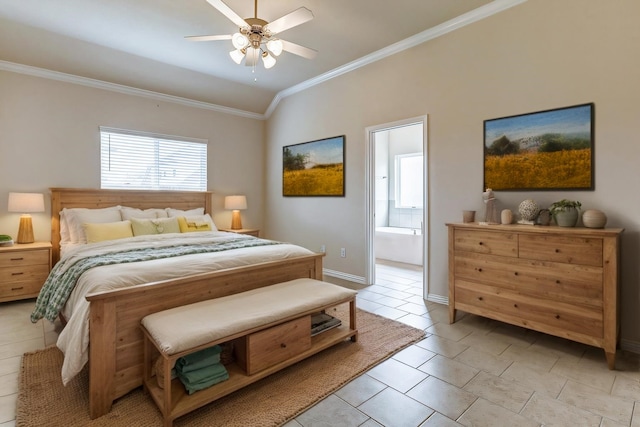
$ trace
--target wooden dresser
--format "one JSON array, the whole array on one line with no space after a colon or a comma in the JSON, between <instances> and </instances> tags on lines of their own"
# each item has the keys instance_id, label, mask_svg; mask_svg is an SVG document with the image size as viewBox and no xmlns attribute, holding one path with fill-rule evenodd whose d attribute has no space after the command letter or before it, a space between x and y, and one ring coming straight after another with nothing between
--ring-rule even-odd
<instances>
[{"instance_id":1,"label":"wooden dresser","mask_svg":"<svg viewBox=\"0 0 640 427\"><path fill-rule=\"evenodd\" d=\"M456 309L605 349L609 369L614 369L619 330L618 302L619 298L619 240L623 229L598 229L519 225L488 225L452 223L448 225L449 287L449 311L450 323L455 322Z\"/></svg>"}]
</instances>

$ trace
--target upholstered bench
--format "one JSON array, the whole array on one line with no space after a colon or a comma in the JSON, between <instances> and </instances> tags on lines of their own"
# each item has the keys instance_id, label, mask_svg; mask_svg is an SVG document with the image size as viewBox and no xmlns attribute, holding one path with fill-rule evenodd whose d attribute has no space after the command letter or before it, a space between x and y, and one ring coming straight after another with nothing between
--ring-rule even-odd
<instances>
[{"instance_id":1,"label":"upholstered bench","mask_svg":"<svg viewBox=\"0 0 640 427\"><path fill-rule=\"evenodd\" d=\"M315 279L296 279L291 281L268 286L254 290L174 308L146 316L141 321L145 338L144 349L144 386L163 414L165 426L172 426L173 420L211 402L318 352L347 339L355 342L357 338L355 311L355 291ZM171 376L171 370L179 358L215 345L230 342L234 342L236 362L226 366L230 379L190 395ZM311 316L315 314L349 302L349 325L343 325L311 337ZM158 374L162 379L162 386L152 378L152 365L158 352L163 361L161 370Z\"/></svg>"}]
</instances>

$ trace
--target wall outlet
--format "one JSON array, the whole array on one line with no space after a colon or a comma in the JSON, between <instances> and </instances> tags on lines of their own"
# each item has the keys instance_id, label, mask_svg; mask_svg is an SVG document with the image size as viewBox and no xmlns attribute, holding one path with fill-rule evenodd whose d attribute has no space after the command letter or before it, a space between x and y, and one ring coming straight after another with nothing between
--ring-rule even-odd
<instances>
[{"instance_id":1,"label":"wall outlet","mask_svg":"<svg viewBox=\"0 0 640 427\"><path fill-rule=\"evenodd\" d=\"M325 245L321 245L320 250L321 253L326 253L326 249Z\"/></svg>"},{"instance_id":2,"label":"wall outlet","mask_svg":"<svg viewBox=\"0 0 640 427\"><path fill-rule=\"evenodd\" d=\"M341 248L340 252L340 256L344 258L346 258L346 250L345 248Z\"/></svg>"}]
</instances>

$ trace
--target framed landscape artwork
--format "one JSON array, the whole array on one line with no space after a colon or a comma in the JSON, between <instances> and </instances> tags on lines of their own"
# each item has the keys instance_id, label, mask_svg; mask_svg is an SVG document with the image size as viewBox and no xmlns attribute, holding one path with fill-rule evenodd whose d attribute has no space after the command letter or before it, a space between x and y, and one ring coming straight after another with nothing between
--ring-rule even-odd
<instances>
[{"instance_id":1,"label":"framed landscape artwork","mask_svg":"<svg viewBox=\"0 0 640 427\"><path fill-rule=\"evenodd\" d=\"M345 136L343 135L283 147L283 196L330 196L345 197L345 172L344 168L345 156Z\"/></svg>"},{"instance_id":2,"label":"framed landscape artwork","mask_svg":"<svg viewBox=\"0 0 640 427\"><path fill-rule=\"evenodd\" d=\"M489 120L484 120L484 179L483 190L490 188L495 191L552 190L594 190L594 103L579 105Z\"/></svg>"}]
</instances>

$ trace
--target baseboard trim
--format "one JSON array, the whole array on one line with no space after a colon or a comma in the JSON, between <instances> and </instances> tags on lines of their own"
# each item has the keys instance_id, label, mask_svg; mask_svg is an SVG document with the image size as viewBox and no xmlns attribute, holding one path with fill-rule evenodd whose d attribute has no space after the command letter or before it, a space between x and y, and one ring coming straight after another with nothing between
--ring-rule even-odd
<instances>
[{"instance_id":1,"label":"baseboard trim","mask_svg":"<svg viewBox=\"0 0 640 427\"><path fill-rule=\"evenodd\" d=\"M356 283L363 285L366 285L365 277L353 275L346 273L329 269L323 268L323 274L329 276L348 281Z\"/></svg>"},{"instance_id":2,"label":"baseboard trim","mask_svg":"<svg viewBox=\"0 0 640 427\"><path fill-rule=\"evenodd\" d=\"M428 294L426 300L432 302L441 304L446 305L448 305L448 297L443 296L434 294Z\"/></svg>"},{"instance_id":3,"label":"baseboard trim","mask_svg":"<svg viewBox=\"0 0 640 427\"><path fill-rule=\"evenodd\" d=\"M636 341L620 339L620 349L625 350L633 353L640 354L640 342Z\"/></svg>"}]
</instances>

